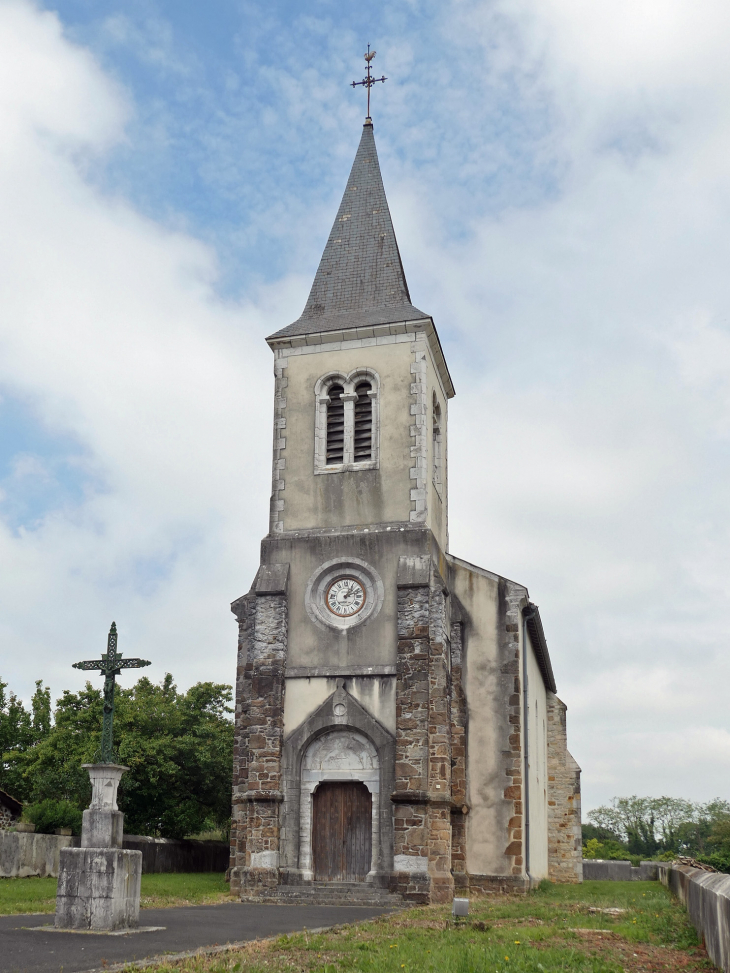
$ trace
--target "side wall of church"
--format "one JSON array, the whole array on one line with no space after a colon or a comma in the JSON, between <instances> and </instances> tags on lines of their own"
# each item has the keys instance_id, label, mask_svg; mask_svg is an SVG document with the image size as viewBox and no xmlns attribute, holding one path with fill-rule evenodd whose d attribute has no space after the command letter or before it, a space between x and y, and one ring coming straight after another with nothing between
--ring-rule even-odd
<instances>
[{"instance_id":1,"label":"side wall of church","mask_svg":"<svg viewBox=\"0 0 730 973\"><path fill-rule=\"evenodd\" d=\"M567 749L566 706L554 693L547 694L548 806L549 877L553 882L576 883L583 881L582 857L580 768Z\"/></svg>"},{"instance_id":2,"label":"side wall of church","mask_svg":"<svg viewBox=\"0 0 730 973\"><path fill-rule=\"evenodd\" d=\"M526 635L527 689L527 712L522 736L527 729L528 770L528 791L526 800L529 823L526 837L529 842L529 854L526 864L532 879L548 878L548 816L547 793L547 692L529 634L523 631Z\"/></svg>"},{"instance_id":3,"label":"side wall of church","mask_svg":"<svg viewBox=\"0 0 730 973\"><path fill-rule=\"evenodd\" d=\"M448 550L448 400L425 335L418 335L418 341L413 344L413 365L412 403L411 452L412 507L410 515L412 521L422 522L430 527L442 551ZM440 418L439 443L438 447L434 430L435 409L436 405ZM438 448L441 457L435 456Z\"/></svg>"},{"instance_id":4,"label":"side wall of church","mask_svg":"<svg viewBox=\"0 0 730 973\"><path fill-rule=\"evenodd\" d=\"M453 594L459 605L463 643L463 676L467 731L466 744L467 814L465 832L466 865L470 886L478 888L524 888L526 882L523 825L523 756L522 743L521 608L526 602L526 590L520 586L449 556Z\"/></svg>"}]
</instances>

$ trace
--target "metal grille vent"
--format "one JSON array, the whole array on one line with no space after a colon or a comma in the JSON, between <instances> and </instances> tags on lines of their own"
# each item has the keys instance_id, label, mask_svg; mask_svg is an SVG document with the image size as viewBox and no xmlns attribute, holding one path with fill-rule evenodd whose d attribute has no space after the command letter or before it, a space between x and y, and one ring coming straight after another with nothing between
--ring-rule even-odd
<instances>
[{"instance_id":1,"label":"metal grille vent","mask_svg":"<svg viewBox=\"0 0 730 973\"><path fill-rule=\"evenodd\" d=\"M333 384L328 391L330 401L327 407L326 458L327 465L343 464L344 460L344 402L342 401L343 387L338 384Z\"/></svg>"},{"instance_id":2,"label":"metal grille vent","mask_svg":"<svg viewBox=\"0 0 730 973\"><path fill-rule=\"evenodd\" d=\"M370 382L361 382L356 387L357 399L354 410L354 462L365 461L372 459L372 438L373 416L372 401L368 393L373 389Z\"/></svg>"}]
</instances>

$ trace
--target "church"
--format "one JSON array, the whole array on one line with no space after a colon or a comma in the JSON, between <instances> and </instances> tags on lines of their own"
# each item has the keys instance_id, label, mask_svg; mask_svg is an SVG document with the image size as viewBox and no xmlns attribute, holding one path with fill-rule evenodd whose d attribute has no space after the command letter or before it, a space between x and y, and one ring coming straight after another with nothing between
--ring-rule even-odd
<instances>
[{"instance_id":1,"label":"church","mask_svg":"<svg viewBox=\"0 0 730 973\"><path fill-rule=\"evenodd\" d=\"M433 319L411 301L383 185L371 117L367 118L338 212L301 317L266 339L274 355L273 471L269 534L262 540L260 565L250 591L231 605L239 625L236 694L230 877L232 890L251 901L441 902L479 890L525 890L545 878L560 882L581 882L580 769L566 748L566 708L559 698L540 614L525 586L455 557L448 544L448 403L456 392Z\"/></svg>"}]
</instances>

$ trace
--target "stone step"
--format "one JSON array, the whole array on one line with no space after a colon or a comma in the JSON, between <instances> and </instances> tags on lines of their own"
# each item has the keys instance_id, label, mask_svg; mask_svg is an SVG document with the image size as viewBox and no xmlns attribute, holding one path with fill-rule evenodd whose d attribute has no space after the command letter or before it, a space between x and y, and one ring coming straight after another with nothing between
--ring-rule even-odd
<instances>
[{"instance_id":1,"label":"stone step","mask_svg":"<svg viewBox=\"0 0 730 973\"><path fill-rule=\"evenodd\" d=\"M386 889L364 883L355 882L351 883L315 883L304 885L280 885L270 893L256 898L260 901L271 901L314 904L330 904L401 907L404 903L400 895L391 893Z\"/></svg>"}]
</instances>

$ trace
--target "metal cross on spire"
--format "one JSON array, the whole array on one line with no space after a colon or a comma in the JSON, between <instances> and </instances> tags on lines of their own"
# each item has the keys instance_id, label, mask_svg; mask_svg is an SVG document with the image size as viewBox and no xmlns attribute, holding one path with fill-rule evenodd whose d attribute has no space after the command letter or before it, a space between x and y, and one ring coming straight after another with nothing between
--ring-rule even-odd
<instances>
[{"instance_id":1,"label":"metal cross on spire","mask_svg":"<svg viewBox=\"0 0 730 973\"><path fill-rule=\"evenodd\" d=\"M118 636L115 622L112 622L108 637L107 653L102 655L101 660L92 660L75 663L73 667L82 670L99 670L105 677L104 690L103 722L101 748L101 763L114 763L113 738L113 724L115 677L120 674L122 669L137 668L149 666L151 662L137 658L123 659L122 654L117 652L117 642Z\"/></svg>"},{"instance_id":2,"label":"metal cross on spire","mask_svg":"<svg viewBox=\"0 0 730 973\"><path fill-rule=\"evenodd\" d=\"M370 51L370 46L368 43L368 50L364 57L367 64L367 73L365 78L361 81L351 83L351 87L364 86L367 91L367 119L370 120L370 89L375 83L384 82L388 79L384 76L378 78L372 77L371 70L371 63L376 54L376 51Z\"/></svg>"}]
</instances>

